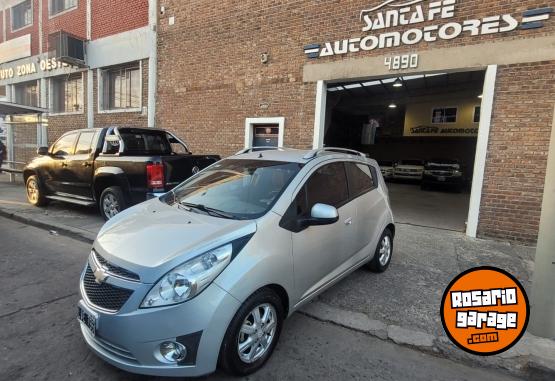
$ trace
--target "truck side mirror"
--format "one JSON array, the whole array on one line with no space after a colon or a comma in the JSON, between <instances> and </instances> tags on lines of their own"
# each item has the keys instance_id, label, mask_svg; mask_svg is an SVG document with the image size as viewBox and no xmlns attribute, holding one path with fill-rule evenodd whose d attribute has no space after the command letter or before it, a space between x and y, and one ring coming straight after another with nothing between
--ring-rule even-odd
<instances>
[{"instance_id":1,"label":"truck side mirror","mask_svg":"<svg viewBox=\"0 0 555 381\"><path fill-rule=\"evenodd\" d=\"M37 149L37 153L39 156L43 156L48 155L48 147L40 147Z\"/></svg>"}]
</instances>

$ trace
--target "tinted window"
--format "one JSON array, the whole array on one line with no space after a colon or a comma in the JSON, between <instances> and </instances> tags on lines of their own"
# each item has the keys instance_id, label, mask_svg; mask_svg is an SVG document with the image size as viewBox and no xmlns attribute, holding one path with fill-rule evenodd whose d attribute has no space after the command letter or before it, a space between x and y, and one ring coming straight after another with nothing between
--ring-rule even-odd
<instances>
[{"instance_id":1,"label":"tinted window","mask_svg":"<svg viewBox=\"0 0 555 381\"><path fill-rule=\"evenodd\" d=\"M369 166L367 165L356 163L348 162L345 163L348 177L349 190L351 198L357 197L364 193L365 193L374 188L374 184L370 170Z\"/></svg>"},{"instance_id":2,"label":"tinted window","mask_svg":"<svg viewBox=\"0 0 555 381\"><path fill-rule=\"evenodd\" d=\"M304 190L306 199L304 209L305 213L310 213L313 206L318 203L328 204L338 208L344 204L348 199L347 179L343 163L338 162L323 166L311 175L305 186Z\"/></svg>"},{"instance_id":3,"label":"tinted window","mask_svg":"<svg viewBox=\"0 0 555 381\"><path fill-rule=\"evenodd\" d=\"M91 147L94 135L94 132L90 131L92 132L84 132L80 134L77 144L75 152L76 155L86 154L90 154L92 150L92 148Z\"/></svg>"},{"instance_id":4,"label":"tinted window","mask_svg":"<svg viewBox=\"0 0 555 381\"><path fill-rule=\"evenodd\" d=\"M52 150L52 154L60 156L72 155L74 151L74 147L76 136L77 138L77 133L73 133L64 136L57 141L54 145Z\"/></svg>"},{"instance_id":5,"label":"tinted window","mask_svg":"<svg viewBox=\"0 0 555 381\"><path fill-rule=\"evenodd\" d=\"M171 147L165 134L161 132L151 131L153 132L136 130L122 130L119 132L124 143L124 151L128 154L142 154L163 155L167 155L171 154Z\"/></svg>"}]
</instances>

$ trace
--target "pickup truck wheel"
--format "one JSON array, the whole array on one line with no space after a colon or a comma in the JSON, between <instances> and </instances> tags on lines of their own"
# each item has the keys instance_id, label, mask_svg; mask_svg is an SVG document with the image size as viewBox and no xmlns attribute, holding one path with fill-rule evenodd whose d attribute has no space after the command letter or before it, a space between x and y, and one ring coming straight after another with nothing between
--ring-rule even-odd
<instances>
[{"instance_id":1,"label":"pickup truck wheel","mask_svg":"<svg viewBox=\"0 0 555 381\"><path fill-rule=\"evenodd\" d=\"M107 221L112 218L120 212L126 208L126 204L123 192L120 187L116 186L106 188L102 193L99 202L99 206L100 212L104 219Z\"/></svg>"},{"instance_id":2,"label":"pickup truck wheel","mask_svg":"<svg viewBox=\"0 0 555 381\"><path fill-rule=\"evenodd\" d=\"M26 184L26 190L27 198L29 203L35 206L43 206L47 205L48 201L45 197L42 187L38 178L36 175L32 175L27 179Z\"/></svg>"}]
</instances>

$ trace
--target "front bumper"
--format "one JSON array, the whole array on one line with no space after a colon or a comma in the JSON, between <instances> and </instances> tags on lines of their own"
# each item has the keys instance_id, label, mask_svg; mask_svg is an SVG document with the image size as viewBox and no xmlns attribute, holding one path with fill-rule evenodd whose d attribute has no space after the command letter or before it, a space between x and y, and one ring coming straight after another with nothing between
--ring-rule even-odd
<instances>
[{"instance_id":1,"label":"front bumper","mask_svg":"<svg viewBox=\"0 0 555 381\"><path fill-rule=\"evenodd\" d=\"M238 301L214 283L191 301L173 306L148 309L138 309L142 297L132 297L118 313L112 314L104 312L88 303L81 288L82 299L79 303L80 307L93 314L97 317L96 333L94 337L84 323L80 323L84 340L95 354L114 366L133 373L160 376L192 377L205 375L215 371L221 344L229 323L240 305ZM177 341L186 345L188 354L194 353L193 356L188 355L184 362L177 364L168 364L160 356L158 350L160 344L166 341ZM151 285L145 285L145 290L149 289Z\"/></svg>"}]
</instances>

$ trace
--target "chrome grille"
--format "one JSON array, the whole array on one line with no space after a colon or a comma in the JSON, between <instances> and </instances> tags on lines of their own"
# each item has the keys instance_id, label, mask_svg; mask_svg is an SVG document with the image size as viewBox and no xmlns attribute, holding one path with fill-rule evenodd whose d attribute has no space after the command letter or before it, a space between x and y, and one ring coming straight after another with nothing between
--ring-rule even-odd
<instances>
[{"instance_id":1,"label":"chrome grille","mask_svg":"<svg viewBox=\"0 0 555 381\"><path fill-rule=\"evenodd\" d=\"M99 264L107 271L113 275L131 280L139 281L140 279L139 275L112 264L95 251L93 249L92 253L96 259Z\"/></svg>"},{"instance_id":2,"label":"chrome grille","mask_svg":"<svg viewBox=\"0 0 555 381\"><path fill-rule=\"evenodd\" d=\"M102 309L112 312L117 312L127 301L133 292L133 290L120 288L106 283L97 283L93 271L88 264L83 281L83 287L87 298L90 303Z\"/></svg>"}]
</instances>

